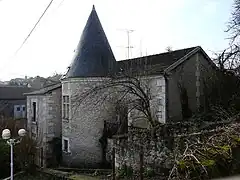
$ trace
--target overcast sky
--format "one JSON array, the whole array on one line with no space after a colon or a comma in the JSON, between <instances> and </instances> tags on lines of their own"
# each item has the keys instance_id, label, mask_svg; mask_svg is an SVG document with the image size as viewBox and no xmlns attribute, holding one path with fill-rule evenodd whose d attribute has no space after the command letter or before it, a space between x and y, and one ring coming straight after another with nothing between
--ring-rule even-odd
<instances>
[{"instance_id":1,"label":"overcast sky","mask_svg":"<svg viewBox=\"0 0 240 180\"><path fill-rule=\"evenodd\" d=\"M136 30L130 35L131 46L133 46L131 57L134 57L147 54L149 55L164 52L167 46L171 46L173 50L193 46L201 46L210 55L210 51L218 51L227 47L228 42L226 39L229 35L223 31L226 30L226 24L229 19L233 0L55 0L35 30L26 43L16 55L14 54L28 34L33 26L41 15L48 4L51 0L0 0L0 80L8 80L15 77L34 76L38 75L43 76L48 76L53 74L54 72L63 73L70 64L72 60L73 52L76 47L88 17L94 4L99 17L114 53L117 60L125 59L127 56L127 39L127 34L123 29L129 29Z\"/></svg>"}]
</instances>

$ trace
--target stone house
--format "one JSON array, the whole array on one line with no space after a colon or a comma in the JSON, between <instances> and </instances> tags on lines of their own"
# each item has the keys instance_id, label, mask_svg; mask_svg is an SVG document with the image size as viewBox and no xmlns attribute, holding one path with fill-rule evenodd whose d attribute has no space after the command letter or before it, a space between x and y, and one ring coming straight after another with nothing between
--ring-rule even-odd
<instances>
[{"instance_id":1,"label":"stone house","mask_svg":"<svg viewBox=\"0 0 240 180\"><path fill-rule=\"evenodd\" d=\"M92 11L88 19L75 53L72 63L66 74L62 79L60 84L48 87L32 93L27 94L28 126L33 137L41 131L42 135L41 154L46 155L45 143L53 137L62 137L62 163L67 166L82 166L93 167L100 166L104 156L103 149L100 142L105 126L105 122L116 123L116 109L111 98L105 100L94 105L98 100L96 96L91 96L86 99L82 100L81 95L90 89L108 81L114 76L120 72L124 72L138 78L147 84L153 97L151 108L156 113L158 121L162 123L169 121L181 120L185 116L183 107L183 103L187 104L187 111L194 113L204 105L203 81L206 74L212 70L215 66L203 49L199 46L148 56L120 61L116 61L95 9L93 5ZM137 121L132 123L137 126L144 126ZM133 121L130 113L128 121ZM183 91L185 94L185 99L181 97ZM46 163L39 163L45 167ZM102 94L107 93L103 90Z\"/></svg>"},{"instance_id":2,"label":"stone house","mask_svg":"<svg viewBox=\"0 0 240 180\"><path fill-rule=\"evenodd\" d=\"M60 82L59 84L52 85L39 90L34 91L29 93L24 93L27 97L27 118L28 122L27 127L31 137L39 142L37 147L38 149L36 156L36 164L41 167L45 167L48 165L46 160L50 160L48 162L56 160L55 154L52 147L50 143L54 138L61 138L61 133L62 129L61 122L61 107L62 109L61 103L62 91Z\"/></svg>"},{"instance_id":3,"label":"stone house","mask_svg":"<svg viewBox=\"0 0 240 180\"><path fill-rule=\"evenodd\" d=\"M25 93L32 91L33 89L23 86L1 86L0 89L0 115L8 118L21 119L26 119L26 96L24 96L24 92Z\"/></svg>"}]
</instances>

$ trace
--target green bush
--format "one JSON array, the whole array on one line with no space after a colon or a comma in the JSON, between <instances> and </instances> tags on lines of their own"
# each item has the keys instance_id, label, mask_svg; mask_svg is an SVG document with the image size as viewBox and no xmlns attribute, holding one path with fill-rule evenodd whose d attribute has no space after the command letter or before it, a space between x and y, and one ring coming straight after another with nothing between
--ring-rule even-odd
<instances>
[{"instance_id":1,"label":"green bush","mask_svg":"<svg viewBox=\"0 0 240 180\"><path fill-rule=\"evenodd\" d=\"M151 177L155 176L155 172L153 168L149 167L147 167L146 169L145 167L144 175L147 177Z\"/></svg>"},{"instance_id":2,"label":"green bush","mask_svg":"<svg viewBox=\"0 0 240 180\"><path fill-rule=\"evenodd\" d=\"M133 168L130 166L124 165L119 169L118 176L121 177L131 177L133 174Z\"/></svg>"},{"instance_id":3,"label":"green bush","mask_svg":"<svg viewBox=\"0 0 240 180\"><path fill-rule=\"evenodd\" d=\"M0 178L8 177L10 174L10 147L4 140L0 139L0 170L1 168L0 173Z\"/></svg>"}]
</instances>

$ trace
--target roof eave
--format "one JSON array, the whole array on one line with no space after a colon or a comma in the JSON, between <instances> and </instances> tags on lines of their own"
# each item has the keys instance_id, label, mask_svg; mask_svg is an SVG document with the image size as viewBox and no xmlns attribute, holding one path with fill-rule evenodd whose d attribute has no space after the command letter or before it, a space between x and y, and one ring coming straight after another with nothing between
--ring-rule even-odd
<instances>
[{"instance_id":1,"label":"roof eave","mask_svg":"<svg viewBox=\"0 0 240 180\"><path fill-rule=\"evenodd\" d=\"M51 86L57 86L52 88L53 89L46 89L45 91L41 92L38 91L45 89L43 88L37 91L34 91L29 93L25 93L22 95L29 96L40 95L44 95L57 89L62 87L61 83L57 84Z\"/></svg>"}]
</instances>

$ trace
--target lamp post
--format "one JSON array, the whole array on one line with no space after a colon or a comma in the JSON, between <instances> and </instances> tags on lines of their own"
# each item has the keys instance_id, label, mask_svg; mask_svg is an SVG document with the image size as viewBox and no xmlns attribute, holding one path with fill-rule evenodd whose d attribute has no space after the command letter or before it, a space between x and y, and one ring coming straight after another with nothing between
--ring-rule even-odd
<instances>
[{"instance_id":1,"label":"lamp post","mask_svg":"<svg viewBox=\"0 0 240 180\"><path fill-rule=\"evenodd\" d=\"M16 144L20 143L20 142L23 136L24 137L26 134L26 130L24 129L20 129L18 132L18 134L20 138L15 139L11 138L11 133L9 129L4 129L2 132L2 138L5 140L7 140L7 144L10 145L10 153L11 159L10 164L11 174L10 178L11 176L11 180L13 180L13 146Z\"/></svg>"}]
</instances>

